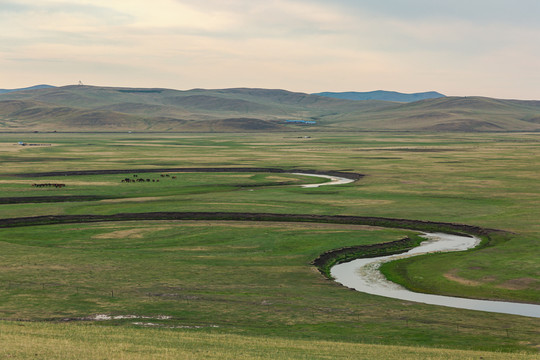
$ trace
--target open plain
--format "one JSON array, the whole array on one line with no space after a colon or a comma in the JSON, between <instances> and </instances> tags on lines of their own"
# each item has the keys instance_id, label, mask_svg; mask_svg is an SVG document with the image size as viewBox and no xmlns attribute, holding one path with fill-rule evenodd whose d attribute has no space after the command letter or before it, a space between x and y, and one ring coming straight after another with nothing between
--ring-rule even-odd
<instances>
[{"instance_id":1,"label":"open plain","mask_svg":"<svg viewBox=\"0 0 540 360\"><path fill-rule=\"evenodd\" d=\"M537 358L540 345L540 320L536 318L445 308L353 292L324 277L312 263L321 253L337 248L384 243L415 236L421 228L348 223L222 219L125 219L119 214L215 212L372 217L464 225L495 230L479 249L456 253L428 255L388 264L384 271L388 277L417 291L456 296L540 304L540 270L538 263L540 184L540 138L538 133L462 133L318 132L308 129L281 133L1 133L0 137L0 219L31 218L0 229L0 326L1 356L8 358L70 358L98 357L109 358L207 358L398 358L486 359ZM299 186L327 180L295 174L299 169L362 174L354 183L306 189ZM47 221L56 216L99 216L103 220L62 223ZM220 168L220 172L170 171L174 168ZM283 172L237 171L233 168L279 169ZM51 146L21 146L20 142ZM75 172L96 170L95 174Z\"/></svg>"}]
</instances>

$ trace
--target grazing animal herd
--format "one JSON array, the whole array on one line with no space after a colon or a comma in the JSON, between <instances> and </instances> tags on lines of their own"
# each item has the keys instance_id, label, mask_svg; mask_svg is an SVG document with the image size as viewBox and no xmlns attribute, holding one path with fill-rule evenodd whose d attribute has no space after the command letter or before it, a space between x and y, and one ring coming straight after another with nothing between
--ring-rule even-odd
<instances>
[{"instance_id":1,"label":"grazing animal herd","mask_svg":"<svg viewBox=\"0 0 540 360\"><path fill-rule=\"evenodd\" d=\"M148 179L138 178L136 179L126 178L121 180L122 183L141 182L156 182L156 179ZM157 181L159 182L159 178Z\"/></svg>"},{"instance_id":2,"label":"grazing animal herd","mask_svg":"<svg viewBox=\"0 0 540 360\"><path fill-rule=\"evenodd\" d=\"M138 175L133 175L133 178L125 178L121 180L122 183L147 182L158 182L161 180L157 179L152 179L146 178L148 179L139 178ZM172 177L168 174L162 174L159 176L164 177L169 177L173 179L176 179L176 176L172 176Z\"/></svg>"},{"instance_id":3,"label":"grazing animal herd","mask_svg":"<svg viewBox=\"0 0 540 360\"><path fill-rule=\"evenodd\" d=\"M121 183L150 182L158 182L161 180L157 179L153 179L145 178L147 179L139 178L138 175L133 175L133 178L129 178L127 177L121 180ZM66 187L66 184L62 183L44 183L42 184L34 183L33 182L32 187L41 188L50 188L48 187L61 188ZM170 177L171 179L175 179L178 177L174 176L170 176L169 174L162 174L159 176L164 177Z\"/></svg>"},{"instance_id":4,"label":"grazing animal herd","mask_svg":"<svg viewBox=\"0 0 540 360\"><path fill-rule=\"evenodd\" d=\"M32 187L36 187L40 188L45 187L49 187L62 188L66 186L66 184L60 183L50 183L38 184L34 183L33 185L32 183Z\"/></svg>"}]
</instances>

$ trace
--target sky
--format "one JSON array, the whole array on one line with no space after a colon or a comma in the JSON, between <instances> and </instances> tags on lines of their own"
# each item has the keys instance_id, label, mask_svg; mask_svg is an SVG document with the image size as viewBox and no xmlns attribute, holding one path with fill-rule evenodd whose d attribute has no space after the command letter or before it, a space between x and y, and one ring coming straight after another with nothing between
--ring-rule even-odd
<instances>
[{"instance_id":1,"label":"sky","mask_svg":"<svg viewBox=\"0 0 540 360\"><path fill-rule=\"evenodd\" d=\"M438 91L446 95L526 99L540 99L540 0L532 0L203 0L0 0L0 88L9 89L41 84L60 86L79 83L100 86L151 87L182 89L248 87L282 89L301 92L390 90L404 92Z\"/></svg>"}]
</instances>

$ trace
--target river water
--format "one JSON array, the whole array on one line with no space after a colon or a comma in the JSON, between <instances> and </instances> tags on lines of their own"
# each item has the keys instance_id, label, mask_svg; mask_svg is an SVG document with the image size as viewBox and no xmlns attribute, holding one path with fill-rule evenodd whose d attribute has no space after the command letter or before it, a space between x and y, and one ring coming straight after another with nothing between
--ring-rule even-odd
<instances>
[{"instance_id":1,"label":"river water","mask_svg":"<svg viewBox=\"0 0 540 360\"><path fill-rule=\"evenodd\" d=\"M331 274L336 281L347 287L366 293L404 300L457 308L518 315L533 317L540 317L540 305L497 301L470 299L412 292L395 283L389 281L382 275L378 269L383 262L434 252L463 251L477 246L481 240L475 237L460 236L440 233L427 233L423 235L427 240L417 247L405 253L368 259L359 259L336 265L331 270Z\"/></svg>"},{"instance_id":2,"label":"river water","mask_svg":"<svg viewBox=\"0 0 540 360\"><path fill-rule=\"evenodd\" d=\"M338 185L350 183L355 181L356 180L352 179L341 177L326 175L317 174L303 173L291 173L294 175L299 175L317 177L323 178L330 179L330 181L325 183L311 184L301 185L301 187L306 188L313 188L321 186L332 185Z\"/></svg>"}]
</instances>

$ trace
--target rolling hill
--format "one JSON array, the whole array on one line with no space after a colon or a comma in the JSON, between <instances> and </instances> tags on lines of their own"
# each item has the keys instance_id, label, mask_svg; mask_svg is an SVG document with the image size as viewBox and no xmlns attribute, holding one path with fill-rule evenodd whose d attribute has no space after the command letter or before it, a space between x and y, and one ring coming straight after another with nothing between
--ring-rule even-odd
<instances>
[{"instance_id":1,"label":"rolling hill","mask_svg":"<svg viewBox=\"0 0 540 360\"><path fill-rule=\"evenodd\" d=\"M43 85L38 85L30 87L25 88L11 89L0 89L0 94L12 92L22 91L38 89L52 88L54 86L49 85L41 84Z\"/></svg>"},{"instance_id":2,"label":"rolling hill","mask_svg":"<svg viewBox=\"0 0 540 360\"><path fill-rule=\"evenodd\" d=\"M163 131L262 132L306 129L321 131L363 131L378 130L417 131L540 131L540 101L503 100L478 97L442 97L405 103L375 100L356 101L282 90L242 88L207 90L197 89L183 91L168 89L129 88L78 86L67 86L24 90L0 94L0 131ZM309 120L311 124L286 122L288 120Z\"/></svg>"},{"instance_id":3,"label":"rolling hill","mask_svg":"<svg viewBox=\"0 0 540 360\"><path fill-rule=\"evenodd\" d=\"M435 91L409 94L391 91L376 90L378 91L364 92L327 92L315 93L314 95L329 97L333 98L362 101L369 100L377 100L397 102L413 102L421 100L444 97L446 96Z\"/></svg>"}]
</instances>

